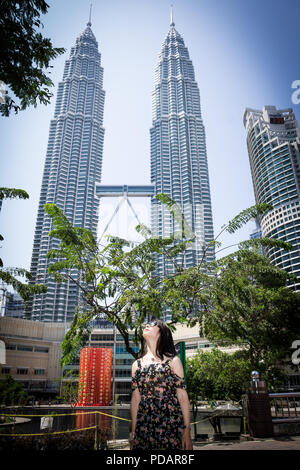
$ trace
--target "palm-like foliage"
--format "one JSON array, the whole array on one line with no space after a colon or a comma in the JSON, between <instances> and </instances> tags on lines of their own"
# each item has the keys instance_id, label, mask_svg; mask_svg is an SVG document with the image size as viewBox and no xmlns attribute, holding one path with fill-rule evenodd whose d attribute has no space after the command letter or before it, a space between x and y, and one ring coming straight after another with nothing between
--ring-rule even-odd
<instances>
[{"instance_id":1,"label":"palm-like foliage","mask_svg":"<svg viewBox=\"0 0 300 470\"><path fill-rule=\"evenodd\" d=\"M80 288L87 307L84 311L77 312L63 346L63 363L70 359L86 337L91 319L99 317L106 319L114 324L123 338L128 352L138 357L129 339L129 330L133 331L133 343L139 344L145 322L153 317L160 318L165 309L171 310L173 316L169 324L172 331L175 323L186 322L191 326L202 322L211 311L214 299L212 293L218 277L218 270L228 257L226 256L217 262L207 262L205 257L208 249L213 246L221 249L221 243L217 240L223 231L232 233L253 218L271 209L269 204L258 204L243 211L225 225L217 237L206 244L201 262L197 267L185 269L176 262L176 255L185 251L191 244L195 238L174 201L167 195L162 193L155 197L167 207L176 219L181 231L167 238L154 237L149 228L141 224L135 228L144 237L144 241L137 245L127 240L113 236L107 236L108 244L104 247L99 246L89 230L78 227L73 227L58 207L52 204L46 204L45 209L52 219L54 227L49 235L60 241L59 248L49 251L48 258L52 261L48 271L54 275L57 282L62 282L68 278L73 280ZM274 246L289 250L291 245L275 239L253 239L239 243L237 253L249 253L257 251L258 246ZM161 281L154 276L154 253L161 254L173 261L174 273Z\"/></svg>"}]
</instances>

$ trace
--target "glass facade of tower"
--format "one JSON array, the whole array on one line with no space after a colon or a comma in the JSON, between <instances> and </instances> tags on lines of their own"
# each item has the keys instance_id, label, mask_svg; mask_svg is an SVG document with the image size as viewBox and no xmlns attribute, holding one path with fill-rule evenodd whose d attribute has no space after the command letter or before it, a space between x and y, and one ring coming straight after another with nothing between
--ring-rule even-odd
<instances>
[{"instance_id":1,"label":"glass facade of tower","mask_svg":"<svg viewBox=\"0 0 300 470\"><path fill-rule=\"evenodd\" d=\"M276 238L293 244L293 249L288 252L284 250L275 248L264 248L263 251L270 260L279 267L299 277L299 282L288 284L295 290L299 290L300 286L300 131L294 114L291 108L278 110L273 106L265 106L262 111L246 108L243 121L247 131L247 143L256 203L267 202L274 208L258 219L261 227L262 237Z\"/></svg>"},{"instance_id":2,"label":"glass facade of tower","mask_svg":"<svg viewBox=\"0 0 300 470\"><path fill-rule=\"evenodd\" d=\"M152 96L152 127L150 131L151 141L151 183L155 185L155 194L151 199L151 225L153 234L160 237L167 237L179 231L180 235L180 226L167 209L155 198L156 194L163 192L170 196L178 205L184 216L187 229L186 235L189 239L195 233L196 238L192 245L183 253L177 256L176 261L186 268L198 265L201 261L205 244L214 238L209 179L207 161L205 131L201 114L199 89L195 79L194 68L187 49L182 38L175 28L173 20L169 31L163 42L155 72L155 84ZM173 263L160 254L156 259L156 275L161 279L173 273ZM211 262L214 258L214 249L210 248L205 259Z\"/></svg>"},{"instance_id":3,"label":"glass facade of tower","mask_svg":"<svg viewBox=\"0 0 300 470\"><path fill-rule=\"evenodd\" d=\"M71 48L70 57L65 63L63 79L58 88L54 118L51 122L35 232L31 269L34 283L45 283L49 289L46 294L35 296L26 314L27 318L43 321L68 322L72 320L76 306L80 300L78 288L74 282L55 283L52 276L48 275L48 262L45 256L49 250L57 247L58 241L47 236L52 227L50 217L46 215L43 208L45 203L55 203L63 212L73 225L87 228L97 237L97 231L99 199L95 195L95 183L101 181L103 144L104 138L103 117L105 93L103 89L103 70L97 41L91 29L90 21L83 33L77 38L75 46ZM78 274L74 271L75 279Z\"/></svg>"}]
</instances>

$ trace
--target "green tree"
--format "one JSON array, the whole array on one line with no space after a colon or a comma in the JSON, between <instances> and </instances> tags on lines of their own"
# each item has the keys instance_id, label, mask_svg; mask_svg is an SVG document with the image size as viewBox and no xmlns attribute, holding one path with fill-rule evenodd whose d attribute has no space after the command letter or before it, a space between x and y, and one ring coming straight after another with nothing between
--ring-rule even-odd
<instances>
[{"instance_id":1,"label":"green tree","mask_svg":"<svg viewBox=\"0 0 300 470\"><path fill-rule=\"evenodd\" d=\"M250 363L244 358L239 357L236 353L230 354L214 348L210 351L204 351L198 350L196 354L191 358L187 358L187 384L189 396L193 396L198 401L200 396L211 404L216 400L222 400L239 402L242 396L245 392L245 388L250 379L251 367Z\"/></svg>"},{"instance_id":2,"label":"green tree","mask_svg":"<svg viewBox=\"0 0 300 470\"><path fill-rule=\"evenodd\" d=\"M19 383L14 380L10 375L6 375L5 379L0 381L0 404L8 406L13 405L22 405L27 402L29 397L27 393L23 390L23 386Z\"/></svg>"},{"instance_id":3,"label":"green tree","mask_svg":"<svg viewBox=\"0 0 300 470\"><path fill-rule=\"evenodd\" d=\"M287 287L287 281L298 280L295 276L273 265L268 258L264 257L254 250L241 249L215 263L215 276L210 291L210 303L211 307L208 313L199 312L200 334L218 345L236 344L241 346L240 356L248 360L252 370L257 370L261 373L261 377L274 386L284 380L285 376L282 370L286 357L291 355L290 350L293 340L299 337L300 331L300 294Z\"/></svg>"},{"instance_id":4,"label":"green tree","mask_svg":"<svg viewBox=\"0 0 300 470\"><path fill-rule=\"evenodd\" d=\"M222 400L240 402L248 384L251 370L250 363L244 358L239 356L238 352L231 354L227 353L215 348L210 351L206 351L198 350L196 354L191 358L187 358L187 386L189 395L192 399L194 416L194 421L196 421L197 409L197 404L200 398L208 403L212 408L217 400ZM219 418L213 415L209 420L214 429L214 432L221 432Z\"/></svg>"},{"instance_id":5,"label":"green tree","mask_svg":"<svg viewBox=\"0 0 300 470\"><path fill-rule=\"evenodd\" d=\"M73 370L69 369L64 371L64 376L55 380L61 382L61 386L60 395L56 397L64 403L76 403L78 398L79 385L78 376Z\"/></svg>"},{"instance_id":6,"label":"green tree","mask_svg":"<svg viewBox=\"0 0 300 470\"><path fill-rule=\"evenodd\" d=\"M46 204L45 209L52 219L54 228L48 235L61 241L58 248L49 251L47 255L50 260L55 260L49 267L49 273L53 275L56 282L64 282L67 278L79 286L87 306L87 311L76 311L70 328L62 345L63 354L61 365L72 362L77 355L79 349L87 338L90 321L96 316L103 316L114 324L122 336L128 352L137 358L137 354L129 341L129 330L135 330L134 341L137 345L140 340L145 321L154 316L159 318L165 305L163 291L157 287L157 281L153 276L154 265L153 252L162 252L172 258L173 254L169 254L168 246L174 239L161 239L149 238L137 246L129 241L116 237L108 236L109 242L102 250L97 244L92 234L89 230L79 227L73 227L61 210L55 204ZM139 225L138 229L142 234L147 229Z\"/></svg>"},{"instance_id":7,"label":"green tree","mask_svg":"<svg viewBox=\"0 0 300 470\"><path fill-rule=\"evenodd\" d=\"M92 329L90 323L91 316L91 312L80 312L77 306L70 329L67 332L61 345L61 348L63 352L61 363L62 366L68 364L74 364L80 357L80 351L86 344L89 338L90 333Z\"/></svg>"},{"instance_id":8,"label":"green tree","mask_svg":"<svg viewBox=\"0 0 300 470\"><path fill-rule=\"evenodd\" d=\"M212 299L211 293L213 285L219 274L217 268L227 257L220 258L217 264L206 260L207 253L211 246L215 246L215 255L228 248L237 247L236 253L242 250L247 252L256 251L261 247L269 247L280 248L287 251L292 249L292 245L281 240L270 238L263 238L246 240L232 245L221 248L222 244L218 239L225 231L231 235L251 220L269 211L272 207L270 204L262 203L250 207L242 211L226 224L221 227L221 230L214 240L209 241L203 245L203 255L199 265L194 267L183 270L179 270L173 275L163 280L165 292L168 298L168 304L171 310L175 310L186 321L189 326L194 326L203 320L204 316L209 316L212 309Z\"/></svg>"},{"instance_id":9,"label":"green tree","mask_svg":"<svg viewBox=\"0 0 300 470\"><path fill-rule=\"evenodd\" d=\"M37 107L37 102L47 105L54 94L48 89L54 85L47 72L51 67L50 61L65 52L65 48L54 48L50 39L45 37L37 30L43 26L40 19L41 14L46 14L50 6L43 0L0 0L0 22L1 36L0 59L0 80L4 82L19 100L18 104L6 93L5 102L0 104L0 111L3 116L9 116L12 109L17 113L31 105Z\"/></svg>"},{"instance_id":10,"label":"green tree","mask_svg":"<svg viewBox=\"0 0 300 470\"><path fill-rule=\"evenodd\" d=\"M0 278L5 284L10 285L16 290L25 302L29 301L30 296L34 294L44 293L47 291L47 287L42 284L34 285L36 284L29 284L21 282L17 277L22 277L29 281L32 279L31 273L23 268L4 268L2 259L0 257ZM0 201L6 198L16 198L25 199L29 198L28 193L22 189L8 188L0 187ZM0 240L3 241L4 239L0 233Z\"/></svg>"},{"instance_id":11,"label":"green tree","mask_svg":"<svg viewBox=\"0 0 300 470\"><path fill-rule=\"evenodd\" d=\"M172 320L168 325L174 330L174 324L182 322L196 323L198 319L195 313L195 305L204 310L210 309L210 290L213 280L214 264L206 262L206 253L209 247L222 245L216 240L210 241L205 248L200 265L186 270L176 261L176 255L184 251L196 238L185 222L183 214L179 211L175 202L166 194L159 194L155 197L167 207L177 220L181 230L168 238L155 237L147 227L139 224L135 229L144 236L145 240L137 245L117 237L108 236L109 243L105 248L100 248L89 230L79 227L73 227L61 210L55 204L45 204L45 211L50 215L54 227L48 235L60 241L58 248L49 251L47 256L52 261L48 272L53 275L56 282L63 282L69 278L80 288L87 307L86 311L77 312L63 343L62 365L72 361L78 353L78 349L82 344L92 318L103 317L114 324L124 340L127 351L136 358L137 354L129 341L129 330L134 330L133 343L139 345L145 321L152 317L160 318L163 312L168 308L172 311ZM258 204L242 212L221 229L232 233L252 218L272 208L269 204ZM153 273L155 266L153 253L163 254L174 263L175 273L162 281L156 278ZM262 244L291 248L286 243L271 239L261 239ZM257 245L259 241L251 240L252 245Z\"/></svg>"}]
</instances>

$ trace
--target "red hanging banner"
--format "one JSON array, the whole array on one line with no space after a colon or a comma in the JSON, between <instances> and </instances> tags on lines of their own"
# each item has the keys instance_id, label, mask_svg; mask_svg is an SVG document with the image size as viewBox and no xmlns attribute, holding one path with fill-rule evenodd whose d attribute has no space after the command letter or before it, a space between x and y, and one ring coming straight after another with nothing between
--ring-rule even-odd
<instances>
[{"instance_id":1,"label":"red hanging banner","mask_svg":"<svg viewBox=\"0 0 300 470\"><path fill-rule=\"evenodd\" d=\"M80 359L79 384L78 391L78 401L77 406L107 406L111 400L111 387L112 365L112 348L98 348L86 347L81 350Z\"/></svg>"}]
</instances>

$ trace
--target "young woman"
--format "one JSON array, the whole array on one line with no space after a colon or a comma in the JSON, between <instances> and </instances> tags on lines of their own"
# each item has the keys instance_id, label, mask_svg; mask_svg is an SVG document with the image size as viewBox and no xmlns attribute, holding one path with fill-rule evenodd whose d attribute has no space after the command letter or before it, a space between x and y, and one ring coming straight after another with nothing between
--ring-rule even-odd
<instances>
[{"instance_id":1,"label":"young woman","mask_svg":"<svg viewBox=\"0 0 300 470\"><path fill-rule=\"evenodd\" d=\"M146 324L143 334L141 349L137 359L132 366L132 388L131 411L131 421L132 431L129 438L131 450L140 449L174 449L193 450L190 429L190 405L186 389L183 366L180 359L176 354L171 332L165 323L158 319Z\"/></svg>"}]
</instances>

